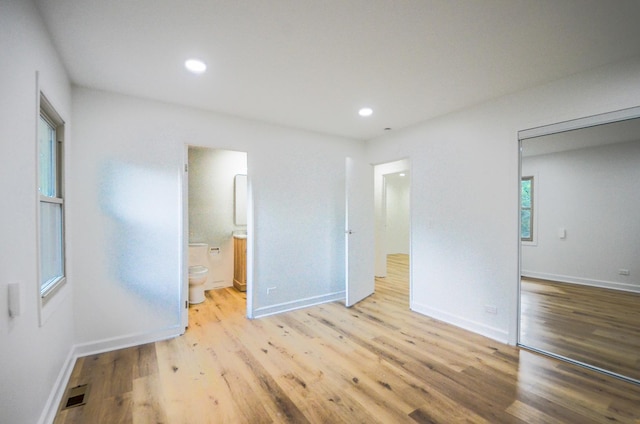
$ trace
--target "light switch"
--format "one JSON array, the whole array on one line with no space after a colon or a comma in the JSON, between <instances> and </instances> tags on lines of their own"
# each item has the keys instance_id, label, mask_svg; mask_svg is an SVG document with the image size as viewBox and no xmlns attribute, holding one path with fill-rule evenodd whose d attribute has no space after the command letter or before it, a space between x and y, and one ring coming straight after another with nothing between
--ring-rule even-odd
<instances>
[{"instance_id":1,"label":"light switch","mask_svg":"<svg viewBox=\"0 0 640 424\"><path fill-rule=\"evenodd\" d=\"M558 231L558 237L561 239L566 239L566 229L564 228L560 228Z\"/></svg>"}]
</instances>

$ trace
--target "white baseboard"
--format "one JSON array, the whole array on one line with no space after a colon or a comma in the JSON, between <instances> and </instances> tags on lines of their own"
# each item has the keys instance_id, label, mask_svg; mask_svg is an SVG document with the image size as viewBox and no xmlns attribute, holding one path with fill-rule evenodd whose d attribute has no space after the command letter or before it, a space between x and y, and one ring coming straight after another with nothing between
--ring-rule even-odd
<instances>
[{"instance_id":1,"label":"white baseboard","mask_svg":"<svg viewBox=\"0 0 640 424\"><path fill-rule=\"evenodd\" d=\"M149 333L143 333L105 339L86 343L78 344L74 346L76 358L96 354L140 345L164 340L178 336L184 333L184 329L179 325Z\"/></svg>"},{"instance_id":2,"label":"white baseboard","mask_svg":"<svg viewBox=\"0 0 640 424\"><path fill-rule=\"evenodd\" d=\"M73 370L77 357L74 353L74 345L70 349L56 380L39 419L37 424L46 424L53 423L58 410L58 407L61 401L71 374Z\"/></svg>"},{"instance_id":3,"label":"white baseboard","mask_svg":"<svg viewBox=\"0 0 640 424\"><path fill-rule=\"evenodd\" d=\"M341 291L323 295L311 297L264 307L258 308L254 311L254 318L259 318L280 313L294 310L316 305L345 299L345 291Z\"/></svg>"},{"instance_id":4,"label":"white baseboard","mask_svg":"<svg viewBox=\"0 0 640 424\"><path fill-rule=\"evenodd\" d=\"M233 287L232 280L217 280L205 285L204 290L206 291L229 287Z\"/></svg>"},{"instance_id":5,"label":"white baseboard","mask_svg":"<svg viewBox=\"0 0 640 424\"><path fill-rule=\"evenodd\" d=\"M185 331L181 326L175 326L150 333L129 335L122 337L117 337L91 342L73 345L70 350L54 385L38 422L40 424L49 424L53 423L70 377L76 362L78 358L86 356L129 347L160 341L179 336Z\"/></svg>"},{"instance_id":6,"label":"white baseboard","mask_svg":"<svg viewBox=\"0 0 640 424\"><path fill-rule=\"evenodd\" d=\"M534 278L553 281L566 283L577 284L595 287L611 289L637 293L640 293L640 286L636 284L628 284L628 283L599 280L570 276L524 270L520 273L523 277Z\"/></svg>"},{"instance_id":7,"label":"white baseboard","mask_svg":"<svg viewBox=\"0 0 640 424\"><path fill-rule=\"evenodd\" d=\"M473 321L432 308L425 305L418 304L414 302L411 306L411 310L461 328L490 338L503 343L508 344L508 332L506 331Z\"/></svg>"}]
</instances>

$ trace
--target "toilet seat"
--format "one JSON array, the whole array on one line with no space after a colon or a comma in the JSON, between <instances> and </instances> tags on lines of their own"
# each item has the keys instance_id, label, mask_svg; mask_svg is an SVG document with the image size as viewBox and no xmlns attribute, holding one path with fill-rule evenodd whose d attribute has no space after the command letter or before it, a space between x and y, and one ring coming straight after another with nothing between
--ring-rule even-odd
<instances>
[{"instance_id":1,"label":"toilet seat","mask_svg":"<svg viewBox=\"0 0 640 424\"><path fill-rule=\"evenodd\" d=\"M192 277L199 277L205 275L208 271L208 270L205 266L197 265L195 266L190 266L188 270L189 272L189 276Z\"/></svg>"}]
</instances>

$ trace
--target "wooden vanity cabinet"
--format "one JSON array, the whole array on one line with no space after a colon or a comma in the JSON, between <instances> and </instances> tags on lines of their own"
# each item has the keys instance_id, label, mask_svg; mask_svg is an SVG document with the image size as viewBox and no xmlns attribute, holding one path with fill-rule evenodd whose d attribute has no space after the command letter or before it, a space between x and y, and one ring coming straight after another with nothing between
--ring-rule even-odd
<instances>
[{"instance_id":1,"label":"wooden vanity cabinet","mask_svg":"<svg viewBox=\"0 0 640 424\"><path fill-rule=\"evenodd\" d=\"M243 292L246 291L246 274L247 276L246 268L247 270L246 261L246 237L244 238L234 237L234 277L233 284L236 289Z\"/></svg>"}]
</instances>

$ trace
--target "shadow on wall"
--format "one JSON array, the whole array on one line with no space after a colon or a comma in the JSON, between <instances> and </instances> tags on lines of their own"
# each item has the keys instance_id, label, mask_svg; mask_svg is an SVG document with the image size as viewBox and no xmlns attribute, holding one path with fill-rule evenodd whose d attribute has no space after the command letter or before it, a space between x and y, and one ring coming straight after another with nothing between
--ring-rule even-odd
<instances>
[{"instance_id":1,"label":"shadow on wall","mask_svg":"<svg viewBox=\"0 0 640 424\"><path fill-rule=\"evenodd\" d=\"M106 227L106 253L109 272L121 286L135 295L136 299L162 310L167 311L176 306L180 288L180 253L176 246L180 246L179 237L179 213L175 196L171 196L171 187L175 186L179 191L178 183L175 177L164 171L145 168L133 164L110 160L101 171L102 185L100 191L102 209L110 219Z\"/></svg>"}]
</instances>

